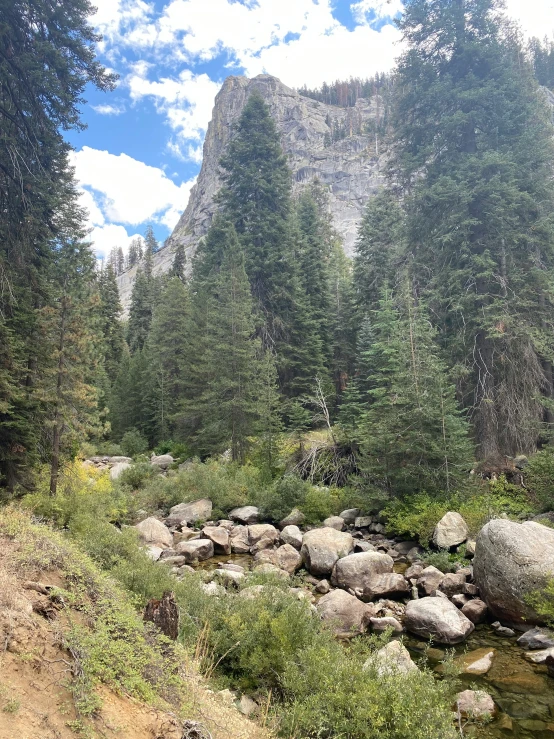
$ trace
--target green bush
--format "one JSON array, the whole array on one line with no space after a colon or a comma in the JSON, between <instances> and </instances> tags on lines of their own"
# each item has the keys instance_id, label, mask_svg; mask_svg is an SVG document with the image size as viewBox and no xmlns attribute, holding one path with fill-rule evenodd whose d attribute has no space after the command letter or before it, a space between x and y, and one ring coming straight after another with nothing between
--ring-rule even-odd
<instances>
[{"instance_id":1,"label":"green bush","mask_svg":"<svg viewBox=\"0 0 554 739\"><path fill-rule=\"evenodd\" d=\"M538 452L531 457L525 469L525 482L526 486L532 493L536 501L538 509L541 512L554 510L554 448L550 447Z\"/></svg>"},{"instance_id":2,"label":"green bush","mask_svg":"<svg viewBox=\"0 0 554 739\"><path fill-rule=\"evenodd\" d=\"M145 487L151 478L156 478L159 474L159 468L147 462L142 461L132 465L121 472L117 480L117 487L132 490L139 490Z\"/></svg>"},{"instance_id":3,"label":"green bush","mask_svg":"<svg viewBox=\"0 0 554 739\"><path fill-rule=\"evenodd\" d=\"M437 552L427 552L422 555L421 559L428 566L434 566L442 572L445 573L456 572L456 564L464 562L463 553L452 554L447 551L441 550ZM467 561L463 564L467 564Z\"/></svg>"},{"instance_id":4,"label":"green bush","mask_svg":"<svg viewBox=\"0 0 554 739\"><path fill-rule=\"evenodd\" d=\"M123 451L120 445L113 442L106 441L98 443L96 447L96 451L97 455L102 456L123 456Z\"/></svg>"},{"instance_id":5,"label":"green bush","mask_svg":"<svg viewBox=\"0 0 554 739\"><path fill-rule=\"evenodd\" d=\"M124 434L121 440L121 447L125 455L132 457L135 457L148 451L148 442L145 436L141 432L136 429L131 429Z\"/></svg>"},{"instance_id":6,"label":"green bush","mask_svg":"<svg viewBox=\"0 0 554 739\"><path fill-rule=\"evenodd\" d=\"M293 508L303 508L310 486L295 475L289 474L277 480L268 487L260 490L255 501L259 508L262 519L278 522L290 513Z\"/></svg>"},{"instance_id":7,"label":"green bush","mask_svg":"<svg viewBox=\"0 0 554 739\"><path fill-rule=\"evenodd\" d=\"M431 541L435 526L448 510L452 509L452 502L444 500L438 500L425 493L421 493L410 497L393 500L383 509L382 514L387 518L387 528L391 533L409 538L417 538L423 547L427 547Z\"/></svg>"}]
</instances>

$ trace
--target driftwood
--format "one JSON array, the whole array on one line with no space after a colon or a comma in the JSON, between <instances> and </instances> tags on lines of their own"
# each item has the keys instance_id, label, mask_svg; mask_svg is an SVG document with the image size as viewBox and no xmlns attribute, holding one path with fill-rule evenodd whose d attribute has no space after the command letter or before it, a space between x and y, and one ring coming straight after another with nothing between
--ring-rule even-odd
<instances>
[{"instance_id":1,"label":"driftwood","mask_svg":"<svg viewBox=\"0 0 554 739\"><path fill-rule=\"evenodd\" d=\"M143 620L154 623L164 635L173 640L176 640L179 632L179 610L172 592L166 590L161 600L155 599L151 599L147 604L143 616Z\"/></svg>"}]
</instances>

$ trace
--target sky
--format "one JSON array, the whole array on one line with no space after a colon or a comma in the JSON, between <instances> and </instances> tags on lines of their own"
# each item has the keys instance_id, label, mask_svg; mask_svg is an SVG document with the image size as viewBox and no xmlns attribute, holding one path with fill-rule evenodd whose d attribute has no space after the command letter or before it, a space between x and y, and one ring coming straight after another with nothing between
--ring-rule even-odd
<instances>
[{"instance_id":1,"label":"sky","mask_svg":"<svg viewBox=\"0 0 554 739\"><path fill-rule=\"evenodd\" d=\"M200 168L203 141L217 92L228 75L272 74L291 87L317 87L325 82L389 71L403 48L394 20L402 11L402 0L150 0L92 0L98 11L90 20L103 37L97 54L106 67L120 76L115 90L106 94L87 87L81 118L88 128L81 132L72 132L68 139L74 148L73 163L82 192L81 202L89 212L90 239L99 258L108 254L112 247L127 249L131 240L151 224L160 243L170 234L187 204L189 193ZM507 13L520 23L526 36L554 36L554 0L507 0Z\"/></svg>"}]
</instances>

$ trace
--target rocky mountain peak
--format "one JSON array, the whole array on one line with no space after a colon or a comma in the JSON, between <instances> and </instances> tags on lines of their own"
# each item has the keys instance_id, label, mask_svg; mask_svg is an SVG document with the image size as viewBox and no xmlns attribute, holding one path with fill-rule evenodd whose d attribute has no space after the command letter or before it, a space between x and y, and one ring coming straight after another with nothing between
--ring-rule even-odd
<instances>
[{"instance_id":1,"label":"rocky mountain peak","mask_svg":"<svg viewBox=\"0 0 554 739\"><path fill-rule=\"evenodd\" d=\"M196 183L192 188L188 204L166 245L154 256L154 271L159 274L170 269L177 244L184 243L189 261L200 239L207 232L215 211L214 197L220 187L219 161L225 150L244 105L252 92L257 91L268 104L281 136L281 141L293 174L295 192L317 178L329 191L330 210L334 226L342 237L346 254L352 253L359 224L365 204L383 181L383 157L370 130L371 122L380 120L384 108L378 95L369 100L360 98L354 107L344 108L325 104L301 95L271 75L262 74L250 79L239 76L228 76L216 97L211 121L208 127L203 150L203 163ZM118 277L122 305L127 311L137 267L133 267Z\"/></svg>"}]
</instances>

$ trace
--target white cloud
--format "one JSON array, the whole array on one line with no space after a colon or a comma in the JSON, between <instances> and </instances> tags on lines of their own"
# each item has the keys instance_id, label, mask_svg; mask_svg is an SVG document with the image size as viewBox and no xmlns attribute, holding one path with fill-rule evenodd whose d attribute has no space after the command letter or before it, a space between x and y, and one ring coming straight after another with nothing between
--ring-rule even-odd
<instances>
[{"instance_id":1,"label":"white cloud","mask_svg":"<svg viewBox=\"0 0 554 739\"><path fill-rule=\"evenodd\" d=\"M545 36L554 36L554 0L507 0L506 7L507 14L520 23L524 32L528 36L535 36L541 39Z\"/></svg>"},{"instance_id":2,"label":"white cloud","mask_svg":"<svg viewBox=\"0 0 554 739\"><path fill-rule=\"evenodd\" d=\"M401 0L361 0L355 3L350 6L354 19L361 24L371 23L375 20L386 18L392 18L403 11L403 4Z\"/></svg>"},{"instance_id":3,"label":"white cloud","mask_svg":"<svg viewBox=\"0 0 554 739\"><path fill-rule=\"evenodd\" d=\"M125 107L122 105L100 104L95 106L91 106L96 113L103 115L111 115L116 116L120 115L125 112Z\"/></svg>"},{"instance_id":4,"label":"white cloud","mask_svg":"<svg viewBox=\"0 0 554 739\"><path fill-rule=\"evenodd\" d=\"M172 217L167 213L182 212L185 208L193 181L181 183L178 187L161 169L147 165L124 154L118 156L84 146L82 150L73 154L73 163L76 169L76 178L82 187L94 195L94 202L107 222L135 225L151 221L165 223Z\"/></svg>"},{"instance_id":5,"label":"white cloud","mask_svg":"<svg viewBox=\"0 0 554 739\"><path fill-rule=\"evenodd\" d=\"M215 96L219 90L221 84L213 81L205 74L196 75L187 69L183 70L177 78L164 77L153 82L147 78L149 67L144 64L137 64L127 81L132 100L137 101L145 97L153 98L158 110L166 115L166 120L178 138L170 144L170 149L182 159L191 159L196 162L200 161L198 157L198 143L202 141L211 117ZM197 142L196 146L184 145L191 140Z\"/></svg>"},{"instance_id":6,"label":"white cloud","mask_svg":"<svg viewBox=\"0 0 554 739\"><path fill-rule=\"evenodd\" d=\"M121 247L124 254L127 254L131 241L140 234L133 234L129 235L125 227L114 224L105 224L107 225L93 227L91 232L87 238L91 243L92 247L98 258L107 257L112 249Z\"/></svg>"}]
</instances>

